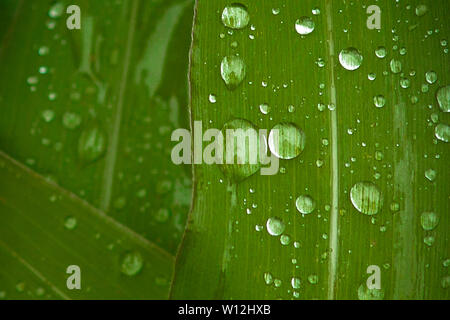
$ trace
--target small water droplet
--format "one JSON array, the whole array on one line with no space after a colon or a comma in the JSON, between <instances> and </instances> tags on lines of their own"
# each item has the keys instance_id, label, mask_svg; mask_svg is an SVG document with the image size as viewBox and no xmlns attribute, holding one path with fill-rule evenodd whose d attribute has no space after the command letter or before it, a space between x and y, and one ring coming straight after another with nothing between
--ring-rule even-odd
<instances>
[{"instance_id":1,"label":"small water droplet","mask_svg":"<svg viewBox=\"0 0 450 320\"><path fill-rule=\"evenodd\" d=\"M44 110L42 113L42 118L43 118L45 122L49 123L49 122L53 121L53 120L55 116L55 112L52 110Z\"/></svg>"},{"instance_id":2,"label":"small water droplet","mask_svg":"<svg viewBox=\"0 0 450 320\"><path fill-rule=\"evenodd\" d=\"M78 114L70 112L66 112L63 116L62 120L63 124L64 127L71 130L75 129L80 126L80 125L82 121L81 116L78 115Z\"/></svg>"},{"instance_id":3,"label":"small water droplet","mask_svg":"<svg viewBox=\"0 0 450 320\"><path fill-rule=\"evenodd\" d=\"M265 114L265 115L269 113L270 111L271 110L269 105L265 103L264 103L260 105L259 108L261 112L261 113Z\"/></svg>"},{"instance_id":4,"label":"small water droplet","mask_svg":"<svg viewBox=\"0 0 450 320\"><path fill-rule=\"evenodd\" d=\"M273 282L273 277L271 273L269 272L265 272L264 275L264 280L266 284L267 285L271 285Z\"/></svg>"},{"instance_id":5,"label":"small water droplet","mask_svg":"<svg viewBox=\"0 0 450 320\"><path fill-rule=\"evenodd\" d=\"M390 62L390 68L392 73L397 74L401 72L402 70L402 65L401 61L394 59L393 58Z\"/></svg>"},{"instance_id":6,"label":"small water droplet","mask_svg":"<svg viewBox=\"0 0 450 320\"><path fill-rule=\"evenodd\" d=\"M58 18L62 16L64 12L64 4L61 2L57 2L51 7L48 13L49 17L54 18Z\"/></svg>"},{"instance_id":7,"label":"small water droplet","mask_svg":"<svg viewBox=\"0 0 450 320\"><path fill-rule=\"evenodd\" d=\"M311 284L317 284L318 282L318 276L314 274L312 274L308 276L308 282Z\"/></svg>"},{"instance_id":8,"label":"small water droplet","mask_svg":"<svg viewBox=\"0 0 450 320\"><path fill-rule=\"evenodd\" d=\"M384 96L382 95L378 95L373 98L374 103L377 108L381 108L385 106L386 100Z\"/></svg>"},{"instance_id":9,"label":"small water droplet","mask_svg":"<svg viewBox=\"0 0 450 320\"><path fill-rule=\"evenodd\" d=\"M420 17L421 16L425 15L428 11L428 7L424 4L421 4L417 6L415 10L416 15Z\"/></svg>"},{"instance_id":10,"label":"small water droplet","mask_svg":"<svg viewBox=\"0 0 450 320\"><path fill-rule=\"evenodd\" d=\"M138 274L142 269L144 264L144 261L142 256L139 252L135 251L131 252L128 252L124 254L121 260L120 269L122 273L128 276L134 276Z\"/></svg>"},{"instance_id":11,"label":"small water droplet","mask_svg":"<svg viewBox=\"0 0 450 320\"><path fill-rule=\"evenodd\" d=\"M383 300L384 298L384 290L380 289L369 289L365 283L360 285L357 292L358 294L358 299L361 300Z\"/></svg>"},{"instance_id":12,"label":"small water droplet","mask_svg":"<svg viewBox=\"0 0 450 320\"><path fill-rule=\"evenodd\" d=\"M434 84L437 80L437 76L436 72L432 71L428 71L428 73L427 71L425 75L426 81L430 84Z\"/></svg>"},{"instance_id":13,"label":"small water droplet","mask_svg":"<svg viewBox=\"0 0 450 320\"><path fill-rule=\"evenodd\" d=\"M77 219L74 217L68 217L65 219L64 226L65 228L69 230L74 230L77 226Z\"/></svg>"},{"instance_id":14,"label":"small water droplet","mask_svg":"<svg viewBox=\"0 0 450 320\"><path fill-rule=\"evenodd\" d=\"M429 181L433 182L435 180L436 176L436 171L430 168L425 171L425 176Z\"/></svg>"},{"instance_id":15,"label":"small water droplet","mask_svg":"<svg viewBox=\"0 0 450 320\"><path fill-rule=\"evenodd\" d=\"M212 94L210 94L208 99L210 103L211 103L213 104L217 102L216 95Z\"/></svg>"},{"instance_id":16,"label":"small water droplet","mask_svg":"<svg viewBox=\"0 0 450 320\"><path fill-rule=\"evenodd\" d=\"M299 278L293 277L291 280L291 285L293 289L300 289L301 284L301 280Z\"/></svg>"},{"instance_id":17,"label":"small water droplet","mask_svg":"<svg viewBox=\"0 0 450 320\"><path fill-rule=\"evenodd\" d=\"M383 46L379 46L381 47L378 47L375 51L376 56L381 59L386 57L387 51L385 47Z\"/></svg>"}]
</instances>

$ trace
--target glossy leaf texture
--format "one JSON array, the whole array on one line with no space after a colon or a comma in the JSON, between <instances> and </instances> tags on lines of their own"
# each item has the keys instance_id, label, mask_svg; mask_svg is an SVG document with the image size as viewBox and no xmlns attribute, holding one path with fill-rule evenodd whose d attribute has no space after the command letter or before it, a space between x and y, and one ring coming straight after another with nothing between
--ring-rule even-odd
<instances>
[{"instance_id":1,"label":"glossy leaf texture","mask_svg":"<svg viewBox=\"0 0 450 320\"><path fill-rule=\"evenodd\" d=\"M236 117L250 122L257 128L270 130L278 124L292 123L303 131L306 138L303 152L292 160L280 160L279 174L272 176L263 176L257 173L238 183L228 180L217 165L196 165L194 171L194 198L183 243L178 254L171 298L179 299L448 299L449 219L449 145L442 128L448 128L450 118L444 110L449 98L442 98L440 107L438 90L449 86L448 40L449 36L448 1L280 1L238 1L248 13L230 17L229 0L196 1L190 66L191 122L202 121L203 132L210 128L221 128ZM381 289L368 289L366 283L371 265L380 269ZM368 29L367 19L376 11L368 8L375 3L380 9L381 29Z\"/></svg>"}]
</instances>

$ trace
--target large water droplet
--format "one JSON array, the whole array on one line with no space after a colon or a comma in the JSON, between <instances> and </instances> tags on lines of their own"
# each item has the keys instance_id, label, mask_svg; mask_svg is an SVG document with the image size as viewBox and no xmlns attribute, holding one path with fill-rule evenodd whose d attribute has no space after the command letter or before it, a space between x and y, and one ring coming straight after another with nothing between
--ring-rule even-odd
<instances>
[{"instance_id":1,"label":"large water droplet","mask_svg":"<svg viewBox=\"0 0 450 320\"><path fill-rule=\"evenodd\" d=\"M443 87L438 90L436 95L437 99L440 109L444 112L450 112L450 85L446 85L448 86Z\"/></svg>"},{"instance_id":2,"label":"large water droplet","mask_svg":"<svg viewBox=\"0 0 450 320\"><path fill-rule=\"evenodd\" d=\"M353 205L359 212L369 215L373 215L378 213L382 206L383 200L382 194L376 185L371 182L359 182L354 185L351 189L350 194L350 198Z\"/></svg>"},{"instance_id":3,"label":"large water droplet","mask_svg":"<svg viewBox=\"0 0 450 320\"><path fill-rule=\"evenodd\" d=\"M80 160L85 163L93 162L99 158L103 155L106 149L106 138L103 132L98 126L94 126L83 131L79 139L78 146L78 155Z\"/></svg>"},{"instance_id":4,"label":"large water droplet","mask_svg":"<svg viewBox=\"0 0 450 320\"><path fill-rule=\"evenodd\" d=\"M435 128L435 135L438 140L445 142L449 142L450 138L450 126L449 126L445 124L438 124Z\"/></svg>"},{"instance_id":5,"label":"large water droplet","mask_svg":"<svg viewBox=\"0 0 450 320\"><path fill-rule=\"evenodd\" d=\"M241 29L245 28L248 24L250 19L247 9L243 4L235 3L225 7L222 14L222 21L225 26L232 29Z\"/></svg>"},{"instance_id":6,"label":"large water droplet","mask_svg":"<svg viewBox=\"0 0 450 320\"><path fill-rule=\"evenodd\" d=\"M274 126L269 135L269 147L272 153L279 158L284 159L291 159L295 158L300 155L303 150L305 146L305 142L306 138L304 132L300 129L293 123L281 123Z\"/></svg>"},{"instance_id":7,"label":"large water droplet","mask_svg":"<svg viewBox=\"0 0 450 320\"><path fill-rule=\"evenodd\" d=\"M437 226L439 222L439 218L437 214L433 212L425 212L421 214L421 224L423 229L427 231L431 231L432 230Z\"/></svg>"},{"instance_id":8,"label":"large water droplet","mask_svg":"<svg viewBox=\"0 0 450 320\"><path fill-rule=\"evenodd\" d=\"M273 217L268 219L266 224L266 228L269 234L273 236L278 236L282 234L284 232L285 228L285 224L281 219L276 217Z\"/></svg>"},{"instance_id":9,"label":"large water droplet","mask_svg":"<svg viewBox=\"0 0 450 320\"><path fill-rule=\"evenodd\" d=\"M302 17L296 20L295 27L296 31L301 35L307 35L313 32L315 28L315 24L313 20L309 17Z\"/></svg>"},{"instance_id":10,"label":"large water droplet","mask_svg":"<svg viewBox=\"0 0 450 320\"><path fill-rule=\"evenodd\" d=\"M425 15L428 11L428 7L424 4L421 4L417 6L415 10L416 15L420 17L421 16Z\"/></svg>"},{"instance_id":11,"label":"large water droplet","mask_svg":"<svg viewBox=\"0 0 450 320\"><path fill-rule=\"evenodd\" d=\"M340 64L346 69L352 71L358 69L361 65L363 60L363 56L360 53L356 48L350 47L351 48L344 49L340 52L339 57Z\"/></svg>"},{"instance_id":12,"label":"large water droplet","mask_svg":"<svg viewBox=\"0 0 450 320\"><path fill-rule=\"evenodd\" d=\"M315 202L313 198L307 195L300 195L296 200L296 207L298 211L302 214L309 214L313 212L315 208Z\"/></svg>"},{"instance_id":13,"label":"large water droplet","mask_svg":"<svg viewBox=\"0 0 450 320\"><path fill-rule=\"evenodd\" d=\"M223 163L220 167L225 176L235 182L239 182L254 174L260 169L261 163L260 161L261 157L260 143L264 143L261 147L264 153L267 149L266 140L260 141L257 129L253 124L246 120L240 119L234 119L223 126L222 133L224 138L223 149L223 161L218 161ZM227 150L227 145L231 145L230 139L234 139L234 148L231 150ZM231 157L233 160L231 164L227 159Z\"/></svg>"},{"instance_id":14,"label":"large water droplet","mask_svg":"<svg viewBox=\"0 0 450 320\"><path fill-rule=\"evenodd\" d=\"M120 266L120 269L122 273L128 276L134 276L138 274L142 269L144 264L144 261L142 255L138 252L128 252L123 255Z\"/></svg>"},{"instance_id":15,"label":"large water droplet","mask_svg":"<svg viewBox=\"0 0 450 320\"><path fill-rule=\"evenodd\" d=\"M238 56L228 56L224 57L221 63L221 76L228 88L232 90L238 87L244 79L246 74L246 66L242 58Z\"/></svg>"}]
</instances>

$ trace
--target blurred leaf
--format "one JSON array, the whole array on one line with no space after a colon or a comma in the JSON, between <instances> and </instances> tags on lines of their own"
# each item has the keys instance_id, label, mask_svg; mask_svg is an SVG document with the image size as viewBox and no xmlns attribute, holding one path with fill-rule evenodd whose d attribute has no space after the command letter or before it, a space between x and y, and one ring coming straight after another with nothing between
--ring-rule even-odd
<instances>
[{"instance_id":1,"label":"blurred leaf","mask_svg":"<svg viewBox=\"0 0 450 320\"><path fill-rule=\"evenodd\" d=\"M163 299L167 298L173 267L173 259L171 255L126 227L118 223L73 194L66 191L0 152L0 180L8 183L0 183L0 267L0 290L1 298L14 299ZM70 275L65 272L69 265L78 265L81 270L81 290L67 290L66 281ZM129 254L142 258L142 266L138 261L130 265L124 265Z\"/></svg>"}]
</instances>

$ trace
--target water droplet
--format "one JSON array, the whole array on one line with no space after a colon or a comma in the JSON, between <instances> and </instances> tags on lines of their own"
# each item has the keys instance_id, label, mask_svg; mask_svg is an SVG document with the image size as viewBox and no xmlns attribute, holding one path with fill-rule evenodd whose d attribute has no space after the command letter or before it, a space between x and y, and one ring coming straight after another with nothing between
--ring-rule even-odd
<instances>
[{"instance_id":1,"label":"water droplet","mask_svg":"<svg viewBox=\"0 0 450 320\"><path fill-rule=\"evenodd\" d=\"M379 108L381 108L385 106L386 99L385 99L383 95L378 95L373 98L375 106Z\"/></svg>"},{"instance_id":2,"label":"water droplet","mask_svg":"<svg viewBox=\"0 0 450 320\"><path fill-rule=\"evenodd\" d=\"M397 74L401 72L402 70L402 65L401 61L394 59L393 58L390 62L390 68L392 73Z\"/></svg>"},{"instance_id":3,"label":"water droplet","mask_svg":"<svg viewBox=\"0 0 450 320\"><path fill-rule=\"evenodd\" d=\"M450 285L450 276L446 276L442 278L441 282L441 286L443 289L447 289Z\"/></svg>"},{"instance_id":4,"label":"water droplet","mask_svg":"<svg viewBox=\"0 0 450 320\"><path fill-rule=\"evenodd\" d=\"M268 219L266 224L266 228L269 234L273 236L278 236L282 234L284 232L285 228L285 223L280 219L276 217L273 217Z\"/></svg>"},{"instance_id":5,"label":"water droplet","mask_svg":"<svg viewBox=\"0 0 450 320\"><path fill-rule=\"evenodd\" d=\"M238 87L241 83L245 77L246 73L246 66L242 58L235 56L228 56L224 57L221 63L221 75L227 87L232 90Z\"/></svg>"},{"instance_id":6,"label":"water droplet","mask_svg":"<svg viewBox=\"0 0 450 320\"><path fill-rule=\"evenodd\" d=\"M380 151L376 151L375 154L375 159L378 161L382 161L384 157L384 154Z\"/></svg>"},{"instance_id":7,"label":"water droplet","mask_svg":"<svg viewBox=\"0 0 450 320\"><path fill-rule=\"evenodd\" d=\"M144 264L144 261L142 256L139 252L133 251L135 252L128 252L123 255L121 262L120 269L122 273L128 276L134 276L138 274L142 269Z\"/></svg>"},{"instance_id":8,"label":"water droplet","mask_svg":"<svg viewBox=\"0 0 450 320\"><path fill-rule=\"evenodd\" d=\"M357 292L358 294L358 299L361 300L383 300L384 298L384 290L380 289L369 289L365 283L360 285Z\"/></svg>"},{"instance_id":9,"label":"water droplet","mask_svg":"<svg viewBox=\"0 0 450 320\"><path fill-rule=\"evenodd\" d=\"M315 24L313 20L309 17L302 17L296 20L295 27L296 31L301 35L307 35L313 32L315 28Z\"/></svg>"},{"instance_id":10,"label":"water droplet","mask_svg":"<svg viewBox=\"0 0 450 320\"><path fill-rule=\"evenodd\" d=\"M428 11L428 7L425 5L423 4L421 4L417 6L415 10L416 15L420 17L421 16L425 15Z\"/></svg>"},{"instance_id":11,"label":"water droplet","mask_svg":"<svg viewBox=\"0 0 450 320\"><path fill-rule=\"evenodd\" d=\"M209 102L213 104L217 102L216 95L212 94L210 94L208 100L209 98Z\"/></svg>"},{"instance_id":12,"label":"water droplet","mask_svg":"<svg viewBox=\"0 0 450 320\"><path fill-rule=\"evenodd\" d=\"M381 47L378 47L375 51L376 56L379 58L385 58L387 53L386 48L383 46L379 46Z\"/></svg>"},{"instance_id":13,"label":"water droplet","mask_svg":"<svg viewBox=\"0 0 450 320\"><path fill-rule=\"evenodd\" d=\"M406 78L401 78L400 81L400 86L404 89L408 89L410 86L410 80Z\"/></svg>"},{"instance_id":14,"label":"water droplet","mask_svg":"<svg viewBox=\"0 0 450 320\"><path fill-rule=\"evenodd\" d=\"M283 282L279 279L274 279L274 286L277 288L281 287L282 283Z\"/></svg>"},{"instance_id":15,"label":"water droplet","mask_svg":"<svg viewBox=\"0 0 450 320\"><path fill-rule=\"evenodd\" d=\"M421 222L422 228L426 231L430 231L434 229L438 224L439 222L439 218L437 214L433 212L425 212L421 214Z\"/></svg>"},{"instance_id":16,"label":"water droplet","mask_svg":"<svg viewBox=\"0 0 450 320\"><path fill-rule=\"evenodd\" d=\"M363 60L363 56L360 53L356 48L350 47L351 48L344 49L340 52L339 57L340 64L347 70L353 71L354 70L358 69L361 65Z\"/></svg>"},{"instance_id":17,"label":"water droplet","mask_svg":"<svg viewBox=\"0 0 450 320\"><path fill-rule=\"evenodd\" d=\"M261 113L265 114L265 115L269 113L271 109L270 108L268 104L264 103L265 104L261 104L259 107L259 108L261 112Z\"/></svg>"},{"instance_id":18,"label":"water droplet","mask_svg":"<svg viewBox=\"0 0 450 320\"><path fill-rule=\"evenodd\" d=\"M48 13L49 17L53 18L57 18L61 17L64 12L64 4L60 2L57 2L51 7Z\"/></svg>"},{"instance_id":19,"label":"water droplet","mask_svg":"<svg viewBox=\"0 0 450 320\"><path fill-rule=\"evenodd\" d=\"M311 197L307 195L300 195L296 200L296 207L299 212L303 215L312 213L314 210L316 205L314 199Z\"/></svg>"},{"instance_id":20,"label":"water droplet","mask_svg":"<svg viewBox=\"0 0 450 320\"><path fill-rule=\"evenodd\" d=\"M443 87L438 90L436 95L437 99L440 109L444 112L450 112L450 85L445 86L447 87Z\"/></svg>"},{"instance_id":21,"label":"water droplet","mask_svg":"<svg viewBox=\"0 0 450 320\"><path fill-rule=\"evenodd\" d=\"M269 272L265 272L264 275L264 280L266 284L267 285L271 285L273 282L273 277L271 273Z\"/></svg>"},{"instance_id":22,"label":"water droplet","mask_svg":"<svg viewBox=\"0 0 450 320\"><path fill-rule=\"evenodd\" d=\"M234 139L234 150L224 150L224 154L223 161L218 161L225 163L220 167L225 176L235 182L239 182L256 173L259 169L261 165L260 158L261 151L260 148L260 143L264 144L261 148L265 151L267 148L266 141L260 141L258 132L255 126L247 120L239 119L235 119L223 125L222 133L224 138L224 149L226 149L226 145L229 144L228 139ZM247 138L250 143L243 145L242 142L246 140ZM226 160L232 156L233 164ZM252 141L256 142L256 144L250 142Z\"/></svg>"},{"instance_id":23,"label":"water droplet","mask_svg":"<svg viewBox=\"0 0 450 320\"><path fill-rule=\"evenodd\" d=\"M43 118L45 122L49 123L49 122L53 121L53 120L55 116L55 112L52 110L44 110L42 113L42 118Z\"/></svg>"},{"instance_id":24,"label":"water droplet","mask_svg":"<svg viewBox=\"0 0 450 320\"><path fill-rule=\"evenodd\" d=\"M280 12L280 8L273 8L272 11L273 16L274 15L278 15Z\"/></svg>"},{"instance_id":25,"label":"water droplet","mask_svg":"<svg viewBox=\"0 0 450 320\"><path fill-rule=\"evenodd\" d=\"M435 128L435 135L438 140L445 142L449 142L450 138L450 126L449 126L445 124L438 124Z\"/></svg>"},{"instance_id":26,"label":"water droplet","mask_svg":"<svg viewBox=\"0 0 450 320\"><path fill-rule=\"evenodd\" d=\"M68 217L65 219L64 226L65 228L69 230L74 230L77 226L77 219L74 217Z\"/></svg>"},{"instance_id":27,"label":"water droplet","mask_svg":"<svg viewBox=\"0 0 450 320\"><path fill-rule=\"evenodd\" d=\"M106 149L106 138L103 132L98 126L95 126L84 130L81 135L78 142L78 154L79 158L82 162L87 163L92 162L100 158L104 153Z\"/></svg>"},{"instance_id":28,"label":"water droplet","mask_svg":"<svg viewBox=\"0 0 450 320\"><path fill-rule=\"evenodd\" d=\"M425 171L425 176L429 181L433 182L435 180L436 176L436 171L430 168Z\"/></svg>"},{"instance_id":29,"label":"water droplet","mask_svg":"<svg viewBox=\"0 0 450 320\"><path fill-rule=\"evenodd\" d=\"M399 203L395 202L392 202L390 205L390 210L393 212L398 212L400 210L400 206Z\"/></svg>"},{"instance_id":30,"label":"water droplet","mask_svg":"<svg viewBox=\"0 0 450 320\"><path fill-rule=\"evenodd\" d=\"M232 29L243 29L248 25L250 18L247 8L243 4L235 3L225 7L222 14L222 21L225 26Z\"/></svg>"},{"instance_id":31,"label":"water droplet","mask_svg":"<svg viewBox=\"0 0 450 320\"><path fill-rule=\"evenodd\" d=\"M425 245L429 246L430 247L434 244L435 240L435 237L431 235L429 236L424 237L423 241Z\"/></svg>"},{"instance_id":32,"label":"water droplet","mask_svg":"<svg viewBox=\"0 0 450 320\"><path fill-rule=\"evenodd\" d=\"M39 48L38 51L38 55L40 56L44 56L48 55L49 51L49 48L47 46L43 46Z\"/></svg>"},{"instance_id":33,"label":"water droplet","mask_svg":"<svg viewBox=\"0 0 450 320\"><path fill-rule=\"evenodd\" d=\"M351 201L353 205L358 211L367 215L373 215L378 213L382 206L383 200L382 194L376 185L371 182L359 182L354 185L351 189L350 196Z\"/></svg>"},{"instance_id":34,"label":"water droplet","mask_svg":"<svg viewBox=\"0 0 450 320\"><path fill-rule=\"evenodd\" d=\"M311 284L317 284L318 282L318 276L314 274L312 274L308 276L308 282Z\"/></svg>"},{"instance_id":35,"label":"water droplet","mask_svg":"<svg viewBox=\"0 0 450 320\"><path fill-rule=\"evenodd\" d=\"M291 237L288 235L283 235L285 234L281 235L280 240L281 244L287 246L285 245L289 245L291 241Z\"/></svg>"},{"instance_id":36,"label":"water droplet","mask_svg":"<svg viewBox=\"0 0 450 320\"><path fill-rule=\"evenodd\" d=\"M425 76L426 80L429 84L434 84L437 80L437 76L436 72L432 71L428 71Z\"/></svg>"},{"instance_id":37,"label":"water droplet","mask_svg":"<svg viewBox=\"0 0 450 320\"><path fill-rule=\"evenodd\" d=\"M295 158L300 155L303 150L305 146L305 136L304 132L300 129L293 123L281 123L274 126L269 135L269 147L272 153L279 158L284 159L291 159Z\"/></svg>"},{"instance_id":38,"label":"water droplet","mask_svg":"<svg viewBox=\"0 0 450 320\"><path fill-rule=\"evenodd\" d=\"M164 222L168 221L170 215L170 211L168 209L164 208L160 208L157 212L155 216L155 220L160 223L164 223Z\"/></svg>"},{"instance_id":39,"label":"water droplet","mask_svg":"<svg viewBox=\"0 0 450 320\"><path fill-rule=\"evenodd\" d=\"M82 121L81 117L78 114L70 112L66 112L63 116L62 121L63 122L63 126L67 128L72 130L75 129L80 126L80 125Z\"/></svg>"},{"instance_id":40,"label":"water droplet","mask_svg":"<svg viewBox=\"0 0 450 320\"><path fill-rule=\"evenodd\" d=\"M293 289L300 289L301 284L301 280L299 278L293 277L291 280L291 285Z\"/></svg>"}]
</instances>

